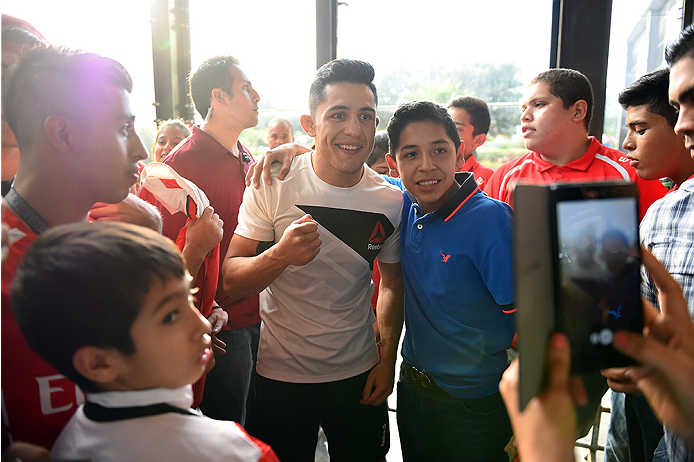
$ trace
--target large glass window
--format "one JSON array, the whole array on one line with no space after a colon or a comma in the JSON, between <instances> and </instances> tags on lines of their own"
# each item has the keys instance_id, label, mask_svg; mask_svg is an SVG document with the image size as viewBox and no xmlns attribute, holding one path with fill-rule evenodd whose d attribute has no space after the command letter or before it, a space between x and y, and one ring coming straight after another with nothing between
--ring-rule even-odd
<instances>
[{"instance_id":1,"label":"large glass window","mask_svg":"<svg viewBox=\"0 0 694 462\"><path fill-rule=\"evenodd\" d=\"M603 142L608 145L620 149L626 133L625 121L626 114L618 103L618 95L620 91L643 75L665 66L664 52L666 45L677 38L681 30L683 0L613 0L613 10L611 28Z\"/></svg>"},{"instance_id":2,"label":"large glass window","mask_svg":"<svg viewBox=\"0 0 694 462\"><path fill-rule=\"evenodd\" d=\"M316 23L315 0L267 0L259 2L190 1L191 62L193 70L205 59L218 55L231 55L240 60L240 65L261 97L259 124L253 129L244 130L240 140L255 153L266 150L267 123L274 117L283 117L292 122L298 142L309 144L310 140L305 135L299 124L299 116L307 111L309 86L315 75L316 65Z\"/></svg>"},{"instance_id":3,"label":"large glass window","mask_svg":"<svg viewBox=\"0 0 694 462\"><path fill-rule=\"evenodd\" d=\"M491 2L462 2L455 0L402 0L395 2L351 0L338 7L338 57L361 59L370 62L375 68L382 130L398 104L413 99L428 99L444 104L455 95L477 96L488 102L492 116L492 125L487 142L478 149L478 160L493 167L525 152L522 140L517 132L520 124L518 101L527 82L538 73L548 68L550 59L552 0L536 0L530 9L525 1L507 0Z\"/></svg>"}]
</instances>

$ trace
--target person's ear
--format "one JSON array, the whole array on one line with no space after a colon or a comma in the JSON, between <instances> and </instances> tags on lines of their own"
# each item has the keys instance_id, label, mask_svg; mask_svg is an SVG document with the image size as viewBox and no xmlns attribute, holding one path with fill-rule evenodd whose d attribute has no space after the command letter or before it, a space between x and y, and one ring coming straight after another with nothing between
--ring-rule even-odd
<instances>
[{"instance_id":1,"label":"person's ear","mask_svg":"<svg viewBox=\"0 0 694 462\"><path fill-rule=\"evenodd\" d=\"M212 90L212 100L224 105L226 104L226 94L223 90L216 88Z\"/></svg>"},{"instance_id":2,"label":"person's ear","mask_svg":"<svg viewBox=\"0 0 694 462\"><path fill-rule=\"evenodd\" d=\"M375 121L375 126L378 127L380 123L380 119L377 115Z\"/></svg>"},{"instance_id":3,"label":"person's ear","mask_svg":"<svg viewBox=\"0 0 694 462\"><path fill-rule=\"evenodd\" d=\"M587 102L584 100L579 100L573 104L573 120L577 122L582 121L587 117Z\"/></svg>"},{"instance_id":4,"label":"person's ear","mask_svg":"<svg viewBox=\"0 0 694 462\"><path fill-rule=\"evenodd\" d=\"M316 133L315 130L315 118L311 115L305 114L300 116L300 123L302 127L309 137L315 138Z\"/></svg>"},{"instance_id":5,"label":"person's ear","mask_svg":"<svg viewBox=\"0 0 694 462\"><path fill-rule=\"evenodd\" d=\"M389 168L389 176L393 177L394 178L399 178L399 173L397 169L397 165L395 160L393 156L389 153L385 156L387 164Z\"/></svg>"},{"instance_id":6,"label":"person's ear","mask_svg":"<svg viewBox=\"0 0 694 462\"><path fill-rule=\"evenodd\" d=\"M78 135L80 132L74 122L62 116L53 114L47 117L44 121L43 128L46 137L51 145L59 152L65 154L75 151Z\"/></svg>"},{"instance_id":7,"label":"person's ear","mask_svg":"<svg viewBox=\"0 0 694 462\"><path fill-rule=\"evenodd\" d=\"M459 172L462 168L465 163L465 142L462 140L460 140L460 145L456 153L456 159L455 166L456 172Z\"/></svg>"},{"instance_id":8,"label":"person's ear","mask_svg":"<svg viewBox=\"0 0 694 462\"><path fill-rule=\"evenodd\" d=\"M73 367L84 377L93 382L101 384L106 384L115 381L119 374L114 355L118 354L117 350L109 349L105 349L93 346L84 346L76 351L73 357Z\"/></svg>"},{"instance_id":9,"label":"person's ear","mask_svg":"<svg viewBox=\"0 0 694 462\"><path fill-rule=\"evenodd\" d=\"M473 151L486 142L487 135L483 133L477 135L473 137L472 142L472 149Z\"/></svg>"}]
</instances>

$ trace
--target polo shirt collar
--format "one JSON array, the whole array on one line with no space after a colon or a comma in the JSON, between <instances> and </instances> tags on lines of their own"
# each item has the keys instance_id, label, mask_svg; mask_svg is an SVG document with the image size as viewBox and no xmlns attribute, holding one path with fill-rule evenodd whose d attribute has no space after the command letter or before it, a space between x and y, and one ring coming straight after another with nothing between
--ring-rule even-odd
<instances>
[{"instance_id":1,"label":"polo shirt collar","mask_svg":"<svg viewBox=\"0 0 694 462\"><path fill-rule=\"evenodd\" d=\"M474 153L472 153L465 162L460 171L463 172L472 172L478 162L476 161L476 157Z\"/></svg>"},{"instance_id":2,"label":"polo shirt collar","mask_svg":"<svg viewBox=\"0 0 694 462\"><path fill-rule=\"evenodd\" d=\"M447 202L434 212L438 216L445 221L449 220L475 192L479 190L479 186L475 180L474 174L470 172L459 172L455 174L455 178L460 187ZM417 206L418 212L421 212L416 197L406 190L405 192L413 203Z\"/></svg>"},{"instance_id":3,"label":"polo shirt collar","mask_svg":"<svg viewBox=\"0 0 694 462\"><path fill-rule=\"evenodd\" d=\"M600 144L595 137L591 136L589 138L591 142L586 152L581 157L562 166L558 166L542 159L538 153L533 152L534 161L538 167L540 172L544 172L553 168L560 168L581 171L585 171L589 168L595 157L598 151Z\"/></svg>"},{"instance_id":4,"label":"polo shirt collar","mask_svg":"<svg viewBox=\"0 0 694 462\"><path fill-rule=\"evenodd\" d=\"M87 400L105 407L118 408L116 407L145 406L160 403L165 403L182 408L188 408L192 405L193 399L192 388L189 384L182 387L173 389L163 388L109 392L87 393Z\"/></svg>"}]
</instances>

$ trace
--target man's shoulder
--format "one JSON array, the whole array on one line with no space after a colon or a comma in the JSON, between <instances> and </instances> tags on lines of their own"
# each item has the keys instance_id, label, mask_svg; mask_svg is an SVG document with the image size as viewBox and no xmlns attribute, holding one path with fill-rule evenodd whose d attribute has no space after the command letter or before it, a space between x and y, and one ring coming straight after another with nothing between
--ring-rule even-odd
<instances>
[{"instance_id":1,"label":"man's shoulder","mask_svg":"<svg viewBox=\"0 0 694 462\"><path fill-rule=\"evenodd\" d=\"M495 227L503 223L510 225L513 213L510 205L500 200L491 197L481 191L479 191L472 196L470 212L484 216L484 219L482 227L486 228L490 226Z\"/></svg>"},{"instance_id":2,"label":"man's shoulder","mask_svg":"<svg viewBox=\"0 0 694 462\"><path fill-rule=\"evenodd\" d=\"M535 161L536 154L533 152L528 152L501 165L500 167L495 170L493 175L497 176L501 176L517 167L525 164L532 163Z\"/></svg>"},{"instance_id":3,"label":"man's shoulder","mask_svg":"<svg viewBox=\"0 0 694 462\"><path fill-rule=\"evenodd\" d=\"M16 273L17 266L29 247L36 239L38 235L16 216L10 208L3 204L2 209L2 222L5 229L7 241L6 243L7 247L3 252L8 252L2 264L2 278L3 282L2 286L3 292L5 289L9 290L9 285L5 283L13 278Z\"/></svg>"}]
</instances>

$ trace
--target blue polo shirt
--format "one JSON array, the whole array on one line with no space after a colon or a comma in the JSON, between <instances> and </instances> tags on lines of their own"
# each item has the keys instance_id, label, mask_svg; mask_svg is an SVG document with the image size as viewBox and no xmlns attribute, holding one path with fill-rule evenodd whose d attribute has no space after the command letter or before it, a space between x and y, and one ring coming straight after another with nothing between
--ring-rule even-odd
<instances>
[{"instance_id":1,"label":"blue polo shirt","mask_svg":"<svg viewBox=\"0 0 694 462\"><path fill-rule=\"evenodd\" d=\"M435 382L453 397L463 399L481 398L497 392L501 376L507 365L507 352L514 335L512 253L512 210L507 204L491 198L480 191L473 175L467 171L455 175L461 187L448 202L432 213L424 214L413 196L406 192L401 229L401 260L405 290L405 334L402 351L403 359L421 371L431 374Z\"/></svg>"}]
</instances>

